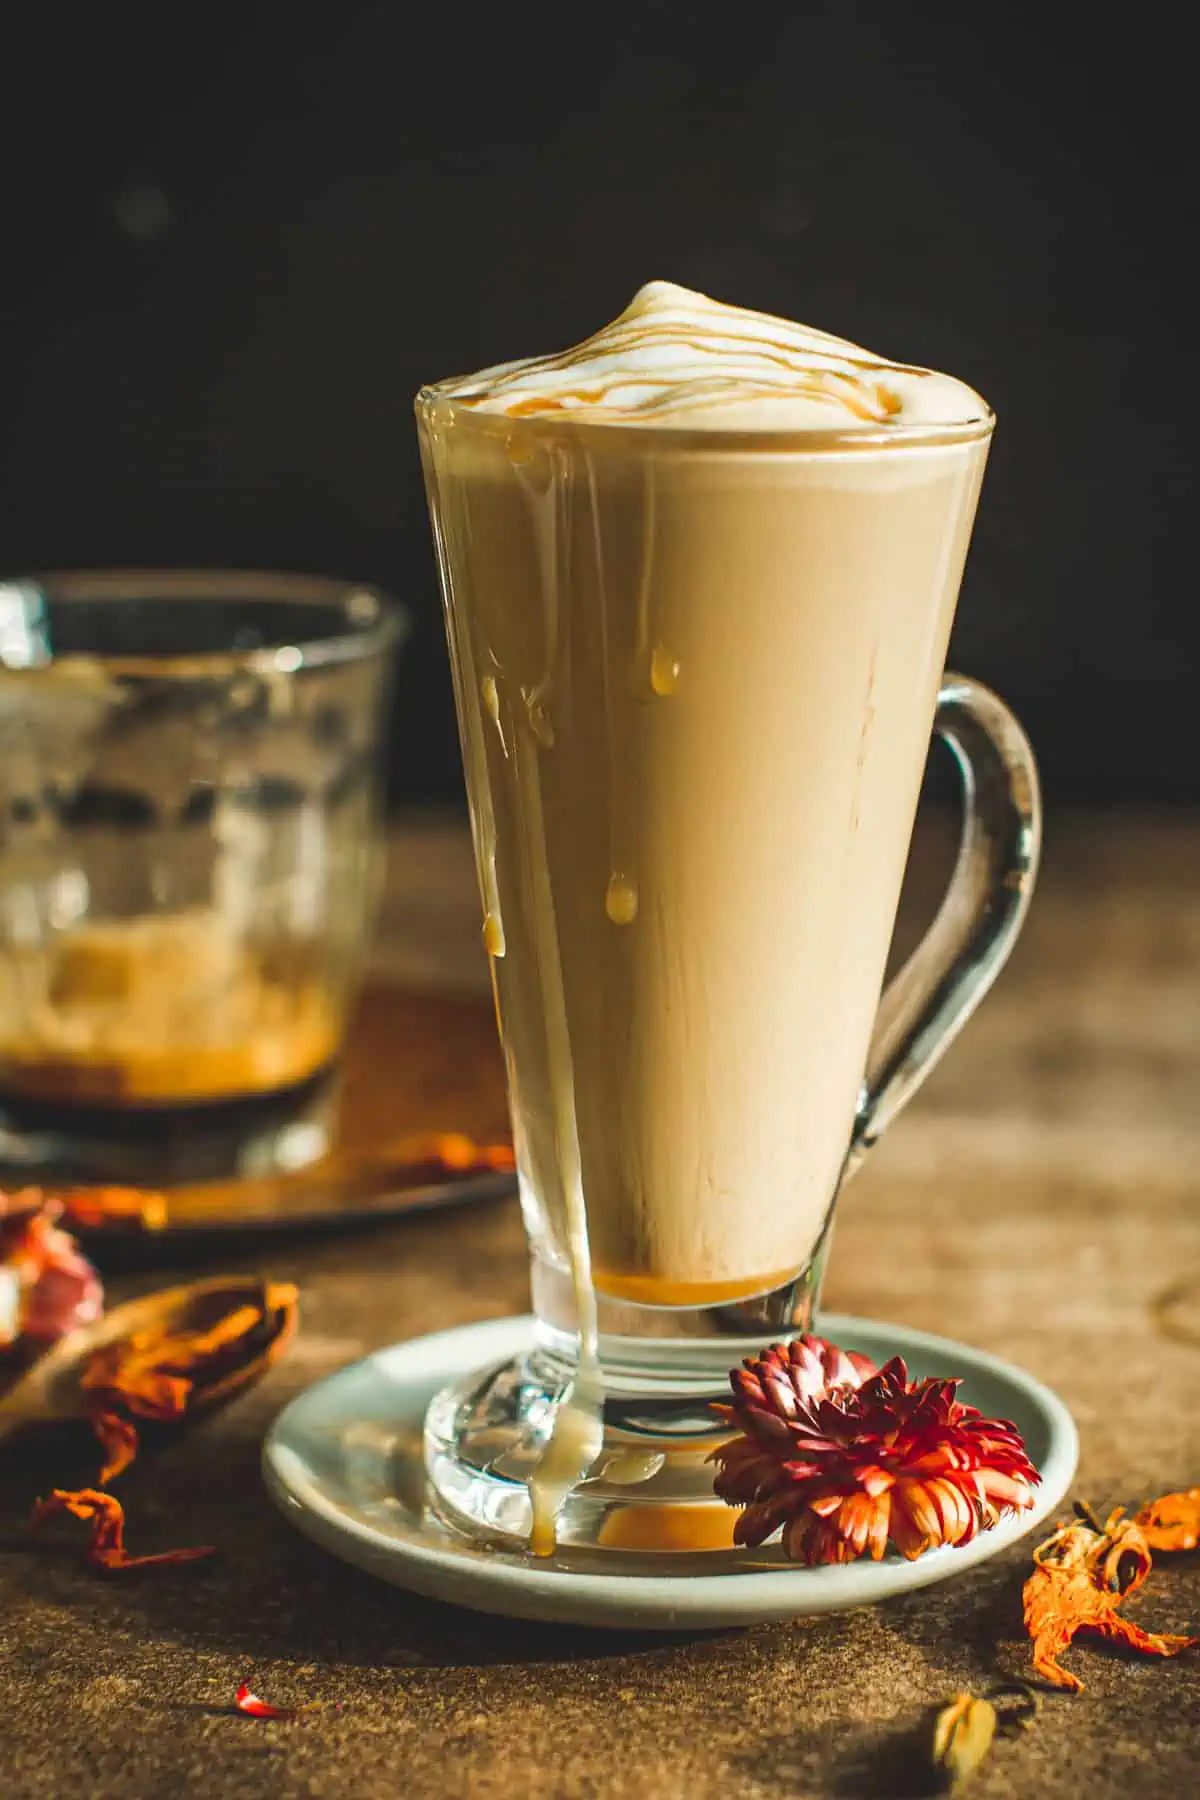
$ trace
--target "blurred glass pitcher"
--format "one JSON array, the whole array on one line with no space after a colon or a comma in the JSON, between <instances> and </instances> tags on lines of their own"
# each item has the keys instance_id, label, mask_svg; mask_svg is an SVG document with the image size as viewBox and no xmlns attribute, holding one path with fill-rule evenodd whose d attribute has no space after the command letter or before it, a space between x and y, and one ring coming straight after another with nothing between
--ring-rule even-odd
<instances>
[{"instance_id":1,"label":"blurred glass pitcher","mask_svg":"<svg viewBox=\"0 0 1200 1800\"><path fill-rule=\"evenodd\" d=\"M0 1164L36 1179L97 1179L152 1184L298 1166L327 1149L335 1068L377 895L380 863L379 744L390 657L405 633L405 616L373 590L317 578L201 571L81 573L19 578L0 583Z\"/></svg>"}]
</instances>

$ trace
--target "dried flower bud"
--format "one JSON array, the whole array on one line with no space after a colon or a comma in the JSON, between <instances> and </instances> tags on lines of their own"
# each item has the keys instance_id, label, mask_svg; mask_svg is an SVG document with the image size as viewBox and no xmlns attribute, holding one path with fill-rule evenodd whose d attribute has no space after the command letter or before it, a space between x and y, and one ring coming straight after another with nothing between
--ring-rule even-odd
<instances>
[{"instance_id":1,"label":"dried flower bud","mask_svg":"<svg viewBox=\"0 0 1200 1800\"><path fill-rule=\"evenodd\" d=\"M997 1727L997 1711L990 1701L963 1691L938 1713L935 1723L932 1753L932 1761L945 1786L952 1791L960 1787L979 1766L991 1747Z\"/></svg>"}]
</instances>

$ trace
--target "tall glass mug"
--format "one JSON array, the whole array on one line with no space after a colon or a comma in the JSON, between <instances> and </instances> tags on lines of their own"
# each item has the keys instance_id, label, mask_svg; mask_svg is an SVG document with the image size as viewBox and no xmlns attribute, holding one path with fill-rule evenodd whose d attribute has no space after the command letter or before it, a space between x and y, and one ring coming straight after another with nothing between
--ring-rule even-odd
<instances>
[{"instance_id":1,"label":"tall glass mug","mask_svg":"<svg viewBox=\"0 0 1200 1800\"><path fill-rule=\"evenodd\" d=\"M445 605L484 914L507 1070L537 1322L530 1354L505 1368L475 1374L433 1402L427 1425L428 1467L441 1507L460 1524L504 1538L625 1547L676 1541L676 1508L696 1509L685 1543L729 1542L711 1513L712 1401L741 1355L810 1324L840 1186L963 1024L1007 958L1027 907L1040 845L1036 766L1019 725L992 692L942 669L992 425L737 433L496 415L423 391L418 416ZM879 1000L931 727L949 742L963 774L965 818L960 856L944 903L920 948Z\"/></svg>"},{"instance_id":2,"label":"tall glass mug","mask_svg":"<svg viewBox=\"0 0 1200 1800\"><path fill-rule=\"evenodd\" d=\"M338 1054L373 908L379 870L379 732L390 654L402 629L402 617L371 590L298 576L177 571L77 573L0 581L0 1159L10 1179L110 1181L152 1185L290 1168L319 1156L328 1144Z\"/></svg>"}]
</instances>

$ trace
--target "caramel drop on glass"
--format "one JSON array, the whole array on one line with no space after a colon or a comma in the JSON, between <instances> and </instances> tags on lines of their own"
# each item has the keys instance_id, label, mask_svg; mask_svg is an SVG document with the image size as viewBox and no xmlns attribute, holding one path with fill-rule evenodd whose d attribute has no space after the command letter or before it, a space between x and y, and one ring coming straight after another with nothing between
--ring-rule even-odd
<instances>
[{"instance_id":1,"label":"caramel drop on glass","mask_svg":"<svg viewBox=\"0 0 1200 1800\"><path fill-rule=\"evenodd\" d=\"M653 692L660 697L668 697L674 693L678 684L680 672L680 663L671 652L659 645L652 650L650 662L650 684Z\"/></svg>"},{"instance_id":2,"label":"caramel drop on glass","mask_svg":"<svg viewBox=\"0 0 1200 1800\"><path fill-rule=\"evenodd\" d=\"M638 893L635 883L627 876L618 872L611 875L606 894L605 907L607 915L615 925L630 925L636 917L638 909Z\"/></svg>"}]
</instances>

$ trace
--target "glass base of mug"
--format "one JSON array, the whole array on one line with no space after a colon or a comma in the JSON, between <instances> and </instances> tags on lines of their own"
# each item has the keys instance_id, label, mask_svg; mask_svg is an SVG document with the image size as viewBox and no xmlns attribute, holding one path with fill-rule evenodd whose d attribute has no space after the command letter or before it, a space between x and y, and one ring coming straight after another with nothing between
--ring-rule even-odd
<instances>
[{"instance_id":1,"label":"glass base of mug","mask_svg":"<svg viewBox=\"0 0 1200 1800\"><path fill-rule=\"evenodd\" d=\"M11 1095L0 1096L0 1178L46 1185L101 1183L149 1188L271 1174L305 1166L329 1152L336 1110L336 1071L330 1064L301 1083L268 1093L177 1105L105 1106Z\"/></svg>"},{"instance_id":2,"label":"glass base of mug","mask_svg":"<svg viewBox=\"0 0 1200 1800\"><path fill-rule=\"evenodd\" d=\"M728 1372L745 1358L810 1328L827 1250L827 1236L810 1266L787 1285L737 1304L711 1308L641 1306L598 1296L603 1407L603 1445L585 1477L572 1489L557 1518L556 1537L560 1548L652 1553L729 1551L737 1514L714 1496L711 1453L730 1433L712 1406L729 1398ZM571 1327L570 1289L565 1272L535 1260L533 1286L538 1313L531 1350L499 1367L469 1374L434 1396L425 1423L425 1460L435 1510L454 1528L510 1550L527 1549L532 1525L529 1485L548 1443L556 1415L575 1373L577 1339Z\"/></svg>"}]
</instances>

